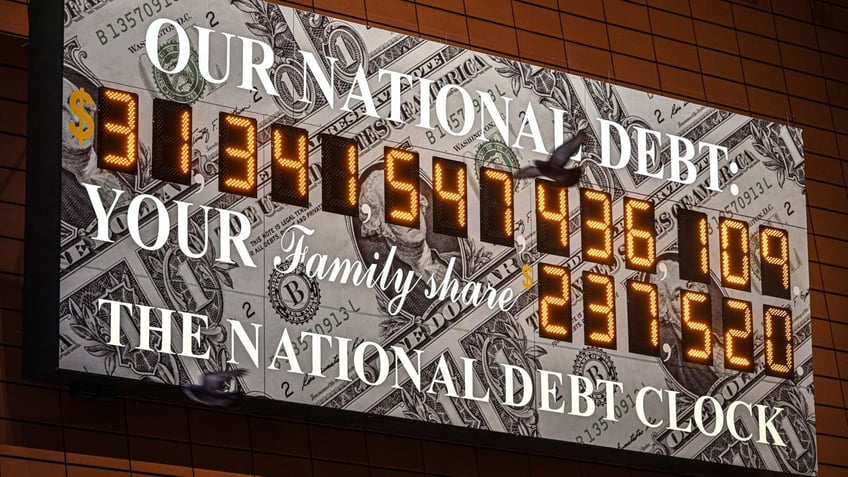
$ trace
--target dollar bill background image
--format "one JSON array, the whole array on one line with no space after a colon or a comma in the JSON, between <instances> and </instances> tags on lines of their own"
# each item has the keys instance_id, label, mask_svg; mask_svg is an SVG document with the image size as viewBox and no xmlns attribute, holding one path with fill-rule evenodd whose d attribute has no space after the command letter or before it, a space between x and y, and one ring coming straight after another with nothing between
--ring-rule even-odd
<instances>
[{"instance_id":1,"label":"dollar bill background image","mask_svg":"<svg viewBox=\"0 0 848 477\"><path fill-rule=\"evenodd\" d=\"M237 384L248 395L437 423L809 475L817 473L812 382L812 354L802 137L797 129L463 49L254 0L149 1L108 3L65 24L60 289L60 368L174 385L197 382L201 374L227 368L230 358L250 364L247 354L231 356L229 320L263 325L260 365ZM301 51L313 52L328 72L328 57L338 58L334 88L340 93L348 92L358 65L364 67L381 116L388 116L389 86L376 78L380 68L513 98L514 106L533 101L541 125L553 122L548 107L565 110L565 138L585 129L591 136L583 151L588 171L580 185L609 192L613 199L615 265L601 267L581 260L578 191L569 191L571 257L560 257L537 252L532 180L515 181L515 233L526 239L526 247L504 247L479 241L479 170L486 165L515 171L543 157L529 150L509 147L491 125L474 124L488 130L489 143L415 127L419 113L414 88L402 90L402 123L369 117L359 105L350 113L330 108L312 79L304 79ZM725 370L719 335L713 367L682 362L678 291L692 286L679 278L676 211L695 207L716 223L720 212L750 223L753 292L742 293L720 287L715 233L710 239L714 283L707 287L714 304L727 296L753 301L758 366L754 374ZM320 364L326 378L266 369L284 328L294 337L307 331L423 351L423 383L434 374L437 356L444 353L455 376L460 376L463 356L477 359L473 386L496 396L488 403L453 398L437 386L438 394L419 393L408 380L398 388L335 380L339 358L326 351ZM273 267L283 231L296 223L317 230L307 243L312 251L372 264L375 251L384 257L392 245L400 250L392 269L443 277L452 258L459 278L511 289L519 297L507 312L426 299L422 282L395 316L386 311L392 294L312 279L301 268L288 275ZM647 178L630 167L616 171L599 166L599 118L614 121L633 131L636 126L725 146L740 171L731 178L741 194L709 192L702 173L691 186ZM213 85L200 76L196 49L183 73L168 76L154 68L142 43L148 24L162 16L178 20L197 46L194 25L261 40L274 47L272 78L281 96L239 90L234 80ZM164 200L175 218L174 200L238 211L249 217L253 232L248 243L256 268L216 263L217 215L210 216L210 248L204 258L191 259L180 253L175 228L167 245L158 251L141 250L130 237L125 216L130 198L148 193ZM785 408L779 426L786 448L736 441L726 431L714 437L646 428L635 416L633 394L644 385L681 392L681 421L690 416L696 397L710 394L724 403L737 400ZM622 381L626 389L614 406L618 422L538 411L538 396L525 408L503 406L503 364ZM210 318L198 349L210 349L210 360L189 360L178 355L134 350L139 338L137 318L122 317L122 349L108 345L108 313L95 305L102 298L202 314ZM140 95L139 174L124 174L98 169L93 136L72 131L67 125L96 121L96 89L105 85ZM154 97L193 105L192 186L157 181L151 175L151 110ZM254 199L218 192L218 112L233 112L256 119L260 129L259 195ZM358 140L360 154L360 204L368 204L370 213L351 218L321 211L320 134L333 134ZM310 208L300 208L270 201L270 126L276 122L308 129L310 144ZM573 280L573 344L539 338L537 287L524 288L522 267L543 262L568 266ZM383 146L420 152L422 221L415 231L384 222ZM433 232L432 156L463 161L468 168L468 239ZM581 274L596 269L615 278L618 351L582 346ZM627 331L625 282L633 277L658 284L663 355L656 359L625 352ZM658 271L650 276L624 269L622 209L624 195L653 201L656 212ZM758 312L764 303L792 306L796 373L790 382L766 376L762 367L763 337ZM757 229L764 223L788 230L791 249L792 302L774 303L760 293ZM122 191L111 227L112 243L92 240L98 225L82 182ZM166 67L177 59L174 32L160 36L160 62ZM142 237L151 240L156 229L155 213L142 211ZM295 340L297 356L304 369L311 369L311 349ZM202 241L203 215L194 207L192 237ZM508 119L513 138L521 121L521 108L512 107ZM223 55L216 55L211 69L218 78L227 67ZM448 98L448 112L461 115L461 101L456 93ZM757 422L741 416L737 428L750 431ZM118 21L137 6L133 27ZM706 155L694 159L699 172L708 168ZM88 105L79 94L80 87L95 99ZM232 65L240 65L242 53L234 48ZM377 372L373 355L367 366ZM305 93L312 103L297 101ZM667 161L668 145L659 154ZM604 406L601 392L593 398Z\"/></svg>"}]
</instances>

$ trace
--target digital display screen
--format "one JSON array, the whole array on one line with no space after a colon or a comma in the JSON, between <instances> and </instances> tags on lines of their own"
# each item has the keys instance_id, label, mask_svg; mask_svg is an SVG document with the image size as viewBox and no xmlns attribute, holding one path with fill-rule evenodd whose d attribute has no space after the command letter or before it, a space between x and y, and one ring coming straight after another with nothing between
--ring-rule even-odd
<instances>
[{"instance_id":1,"label":"digital display screen","mask_svg":"<svg viewBox=\"0 0 848 477\"><path fill-rule=\"evenodd\" d=\"M271 148L272 160L272 185L271 198L276 202L304 207L309 207L309 154L308 131L304 129L275 123L271 128L272 144Z\"/></svg>"},{"instance_id":2,"label":"digital display screen","mask_svg":"<svg viewBox=\"0 0 848 477\"><path fill-rule=\"evenodd\" d=\"M433 184L433 226L436 233L465 238L468 236L468 217L466 165L462 162L434 157L432 170Z\"/></svg>"},{"instance_id":3,"label":"digital display screen","mask_svg":"<svg viewBox=\"0 0 848 477\"><path fill-rule=\"evenodd\" d=\"M32 2L32 48L49 40L55 66L40 68L30 91L62 91L62 108L32 108L28 113L42 128L28 133L30 161L27 189L41 191L43 200L27 207L27 222L46 225L26 243L50 252L26 261L27 281L57 292L26 303L28 317L50 332L25 360L62 373L183 386L218 370L247 369L226 388L245 392L245 407L264 399L441 425L448 434L455 427L642 453L660 461L729 465L815 477L816 473L812 346L803 133L800 129L459 48L259 0L179 0L146 17L144 1L101 2L67 24L41 20L43 10L61 15L61 3ZM757 408L782 409L773 433L761 430ZM136 8L136 26L115 37L107 28ZM63 28L62 42L37 31ZM567 159L561 144L580 144Z\"/></svg>"},{"instance_id":4,"label":"digital display screen","mask_svg":"<svg viewBox=\"0 0 848 477\"><path fill-rule=\"evenodd\" d=\"M537 179L535 183L536 199L536 219L538 226L537 237L539 252L569 257L568 195L568 189L549 181Z\"/></svg>"},{"instance_id":5,"label":"digital display screen","mask_svg":"<svg viewBox=\"0 0 848 477\"><path fill-rule=\"evenodd\" d=\"M394 148L385 147L385 156L384 180L385 188L386 212L385 220L389 223L409 227L418 228L420 220L419 153Z\"/></svg>"},{"instance_id":6,"label":"digital display screen","mask_svg":"<svg viewBox=\"0 0 848 477\"><path fill-rule=\"evenodd\" d=\"M508 246L512 246L514 241L513 208L513 177L509 172L490 168L482 168L480 180L480 228L481 240L490 243Z\"/></svg>"},{"instance_id":7,"label":"digital display screen","mask_svg":"<svg viewBox=\"0 0 848 477\"><path fill-rule=\"evenodd\" d=\"M257 197L257 163L258 159L257 146L257 123L255 119L224 113L219 114L220 174L219 191L250 197Z\"/></svg>"},{"instance_id":8,"label":"digital display screen","mask_svg":"<svg viewBox=\"0 0 848 477\"><path fill-rule=\"evenodd\" d=\"M154 97L153 106L153 135L152 174L154 178L186 185L190 185L192 180L192 111L191 106Z\"/></svg>"},{"instance_id":9,"label":"digital display screen","mask_svg":"<svg viewBox=\"0 0 848 477\"><path fill-rule=\"evenodd\" d=\"M132 174L136 174L138 158L138 95L122 91L100 87L98 97L97 155L99 168Z\"/></svg>"}]
</instances>

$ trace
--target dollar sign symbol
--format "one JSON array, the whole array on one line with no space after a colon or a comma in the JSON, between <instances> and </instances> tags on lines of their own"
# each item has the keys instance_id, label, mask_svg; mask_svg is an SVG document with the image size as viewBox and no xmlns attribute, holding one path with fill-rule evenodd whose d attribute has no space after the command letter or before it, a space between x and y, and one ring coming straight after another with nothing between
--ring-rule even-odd
<instances>
[{"instance_id":1,"label":"dollar sign symbol","mask_svg":"<svg viewBox=\"0 0 848 477\"><path fill-rule=\"evenodd\" d=\"M71 111L77 118L79 122L69 121L68 126L72 135L78 139L80 146L94 135L94 128L93 119L86 109L86 105L95 105L92 97L82 87L70 94L69 105Z\"/></svg>"},{"instance_id":2,"label":"dollar sign symbol","mask_svg":"<svg viewBox=\"0 0 848 477\"><path fill-rule=\"evenodd\" d=\"M522 284L526 289L530 289L533 285L534 281L531 274L532 267L528 264L524 264L522 267L522 276L525 278L522 280Z\"/></svg>"}]
</instances>

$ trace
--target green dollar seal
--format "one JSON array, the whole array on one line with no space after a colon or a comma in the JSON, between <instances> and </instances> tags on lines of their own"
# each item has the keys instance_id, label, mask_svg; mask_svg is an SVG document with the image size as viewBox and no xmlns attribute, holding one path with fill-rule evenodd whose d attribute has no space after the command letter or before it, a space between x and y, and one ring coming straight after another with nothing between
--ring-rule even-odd
<instances>
[{"instance_id":1,"label":"green dollar seal","mask_svg":"<svg viewBox=\"0 0 848 477\"><path fill-rule=\"evenodd\" d=\"M500 169L506 169L514 174L518 169L518 159L512 149L500 139L493 139L486 142L479 147L475 155L475 172L479 183L482 167L492 167Z\"/></svg>"},{"instance_id":2,"label":"green dollar seal","mask_svg":"<svg viewBox=\"0 0 848 477\"><path fill-rule=\"evenodd\" d=\"M201 98L206 87L206 81L200 73L198 63L198 55L192 48L189 61L186 67L178 73L168 74L155 68L152 74L154 83L161 94L166 98L173 101L186 104L192 104ZM159 53L160 63L164 69L169 70L173 69L178 59L179 51L179 45L175 42L171 42L162 46Z\"/></svg>"}]
</instances>

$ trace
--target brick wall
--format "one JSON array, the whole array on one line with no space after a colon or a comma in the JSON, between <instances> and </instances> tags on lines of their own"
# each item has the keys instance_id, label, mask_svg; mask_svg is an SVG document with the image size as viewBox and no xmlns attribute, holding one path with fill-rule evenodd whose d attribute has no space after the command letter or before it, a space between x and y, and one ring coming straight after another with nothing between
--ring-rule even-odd
<instances>
[{"instance_id":1,"label":"brick wall","mask_svg":"<svg viewBox=\"0 0 848 477\"><path fill-rule=\"evenodd\" d=\"M792 123L804 128L814 331L815 386L820 469L822 477L848 476L848 211L848 5L836 0L646 0L299 0L287 4L568 71L771 120ZM27 2L19 0L0 0L0 476L139 476L286 475L309 476L522 475L647 476L652 472L449 443L449 439L434 441L210 411L132 399L94 403L73 399L56 387L21 380L21 347L25 152L27 77ZM214 431L223 424L231 431L225 434Z\"/></svg>"}]
</instances>

